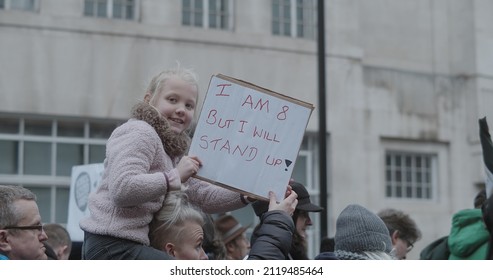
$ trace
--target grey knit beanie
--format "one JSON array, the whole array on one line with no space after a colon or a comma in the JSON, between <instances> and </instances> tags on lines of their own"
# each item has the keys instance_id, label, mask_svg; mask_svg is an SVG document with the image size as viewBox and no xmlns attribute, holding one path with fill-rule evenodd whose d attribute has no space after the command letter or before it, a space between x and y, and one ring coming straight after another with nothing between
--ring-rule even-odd
<instances>
[{"instance_id":1,"label":"grey knit beanie","mask_svg":"<svg viewBox=\"0 0 493 280\"><path fill-rule=\"evenodd\" d=\"M370 252L378 251L390 253L392 249L392 245L389 232L383 221L375 214L360 205L353 204L348 206L342 211L337 219L336 225L335 242L335 251L343 251L357 253L368 251Z\"/></svg>"}]
</instances>

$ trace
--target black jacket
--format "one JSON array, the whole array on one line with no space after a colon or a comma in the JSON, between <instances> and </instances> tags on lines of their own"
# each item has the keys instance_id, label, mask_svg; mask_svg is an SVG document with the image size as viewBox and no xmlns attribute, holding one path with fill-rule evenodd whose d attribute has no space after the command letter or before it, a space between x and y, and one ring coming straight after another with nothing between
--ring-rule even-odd
<instances>
[{"instance_id":1,"label":"black jacket","mask_svg":"<svg viewBox=\"0 0 493 280\"><path fill-rule=\"evenodd\" d=\"M252 234L251 243L251 249L248 258L250 260L283 260L288 259L288 255L290 250L293 235L295 228L292 218L282 211L270 211L263 214L260 219L260 223Z\"/></svg>"},{"instance_id":2,"label":"black jacket","mask_svg":"<svg viewBox=\"0 0 493 280\"><path fill-rule=\"evenodd\" d=\"M424 248L420 253L420 259L423 260L448 260L450 255L450 251L448 247L448 236L444 236L434 241Z\"/></svg>"}]
</instances>

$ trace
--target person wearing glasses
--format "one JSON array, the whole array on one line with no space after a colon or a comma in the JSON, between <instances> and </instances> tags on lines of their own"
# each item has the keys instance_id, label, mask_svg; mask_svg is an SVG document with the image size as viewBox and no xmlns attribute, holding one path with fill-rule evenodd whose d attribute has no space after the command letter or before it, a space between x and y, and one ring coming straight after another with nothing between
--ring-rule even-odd
<instances>
[{"instance_id":1,"label":"person wearing glasses","mask_svg":"<svg viewBox=\"0 0 493 280\"><path fill-rule=\"evenodd\" d=\"M36 196L29 190L20 186L12 186L0 185L0 260L46 260L48 256L44 253L46 249L44 243L48 238L43 229L41 218L36 200Z\"/></svg>"},{"instance_id":2,"label":"person wearing glasses","mask_svg":"<svg viewBox=\"0 0 493 280\"><path fill-rule=\"evenodd\" d=\"M394 249L395 249L394 254L396 259L403 260L407 258L407 254L413 249L414 243L421 239L421 232L417 226L414 220L407 214L400 210L389 208L380 211L377 215L383 220L387 227L389 231Z\"/></svg>"}]
</instances>

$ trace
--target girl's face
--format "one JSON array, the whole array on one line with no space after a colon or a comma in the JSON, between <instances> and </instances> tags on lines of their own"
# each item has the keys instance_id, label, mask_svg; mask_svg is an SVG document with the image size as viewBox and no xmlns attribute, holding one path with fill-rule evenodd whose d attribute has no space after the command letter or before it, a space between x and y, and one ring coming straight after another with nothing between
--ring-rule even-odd
<instances>
[{"instance_id":1,"label":"girl's face","mask_svg":"<svg viewBox=\"0 0 493 280\"><path fill-rule=\"evenodd\" d=\"M146 93L145 97L145 101L150 102L158 110L161 115L167 119L173 131L177 133L180 133L189 128L193 119L195 111L198 94L197 86L188 83L182 79L176 76L174 76L167 79L164 83L164 85L161 91L156 93L157 95L153 99L150 93Z\"/></svg>"}]
</instances>

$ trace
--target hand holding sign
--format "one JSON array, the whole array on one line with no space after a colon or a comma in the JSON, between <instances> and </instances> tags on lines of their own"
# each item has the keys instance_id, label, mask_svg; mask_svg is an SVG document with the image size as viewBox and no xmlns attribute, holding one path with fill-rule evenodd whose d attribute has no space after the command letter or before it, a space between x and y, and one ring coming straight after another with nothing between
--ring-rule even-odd
<instances>
[{"instance_id":1,"label":"hand holding sign","mask_svg":"<svg viewBox=\"0 0 493 280\"><path fill-rule=\"evenodd\" d=\"M268 200L270 191L274 192L277 198L283 198L286 186L289 182L305 130L310 116L313 109L313 105L256 86L233 78L219 74L212 76L192 142L189 153L201 159L202 165L196 176L201 179L239 192L258 199Z\"/></svg>"}]
</instances>

